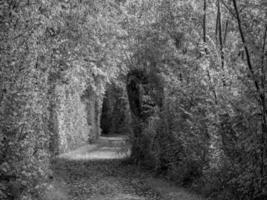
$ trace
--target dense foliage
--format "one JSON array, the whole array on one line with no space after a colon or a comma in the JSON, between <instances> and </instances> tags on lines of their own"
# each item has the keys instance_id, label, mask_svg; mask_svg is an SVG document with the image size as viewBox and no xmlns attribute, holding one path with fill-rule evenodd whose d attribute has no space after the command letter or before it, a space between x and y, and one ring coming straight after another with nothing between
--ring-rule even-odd
<instances>
[{"instance_id":1,"label":"dense foliage","mask_svg":"<svg viewBox=\"0 0 267 200\"><path fill-rule=\"evenodd\" d=\"M101 96L104 91L105 82L115 77L118 71L117 63L120 56L118 43L113 39L121 33L115 21L116 15L115 8L103 1L86 1L82 3L78 1L53 1L47 0L21 1L5 0L0 2L1 36L1 56L0 71L1 77L0 82L1 86L0 125L0 143L1 147L0 176L0 199L20 198L25 199L39 199L50 173L49 166L50 159L57 152L56 131L53 124L55 120L53 107L60 97L55 91L56 86L71 84L73 77L79 78L83 75L84 85L90 86L92 91ZM76 92L81 88L71 88Z\"/></svg>"},{"instance_id":2,"label":"dense foliage","mask_svg":"<svg viewBox=\"0 0 267 200\"><path fill-rule=\"evenodd\" d=\"M156 71L160 71L164 78L165 90L164 96L165 102L162 111L155 114L144 124L140 125L143 129L143 141L140 145L143 149L146 155L139 158L146 164L181 184L192 187L213 198L226 199L253 199L266 197L266 133L266 46L266 4L262 1L171 1L148 1L132 1L127 4L128 18L131 22L129 29L131 59L129 66L144 68L152 68Z\"/></svg>"},{"instance_id":3,"label":"dense foliage","mask_svg":"<svg viewBox=\"0 0 267 200\"><path fill-rule=\"evenodd\" d=\"M143 149L139 162L185 186L191 187L213 198L224 199L257 199L266 195L267 181L267 140L266 77L267 55L266 46L267 28L266 13L267 5L264 0L201 0L95 0L62 0L58 1L48 0L2 0L0 4L0 51L1 55L0 68L0 199L16 198L25 199L41 198L40 194L49 176L49 163L55 152L52 141L55 131L50 123L53 118L50 111L59 97L55 90L57 85L68 85L76 74L83 77L85 88L89 86L99 97L99 105L104 94L106 83L117 78L118 85L125 81L127 72L139 69L159 74L158 84L164 86L164 91L157 95L164 101L159 109L153 104L148 104L155 110L146 120L138 122L140 133L137 144L139 150Z\"/></svg>"}]
</instances>

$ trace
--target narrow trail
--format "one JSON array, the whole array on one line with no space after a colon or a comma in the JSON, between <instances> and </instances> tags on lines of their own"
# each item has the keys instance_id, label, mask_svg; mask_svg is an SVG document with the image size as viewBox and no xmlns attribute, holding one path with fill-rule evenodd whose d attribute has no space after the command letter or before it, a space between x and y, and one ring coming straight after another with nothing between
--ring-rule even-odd
<instances>
[{"instance_id":1,"label":"narrow trail","mask_svg":"<svg viewBox=\"0 0 267 200\"><path fill-rule=\"evenodd\" d=\"M46 192L48 200L201 200L201 198L188 193L184 190L171 185L168 183L160 179L153 178L151 174L143 171L132 165L122 161L129 156L129 145L126 145L123 138L101 138L97 144L93 145L88 145L80 148L75 151L65 154L60 155L53 163L54 179L49 190Z\"/></svg>"}]
</instances>

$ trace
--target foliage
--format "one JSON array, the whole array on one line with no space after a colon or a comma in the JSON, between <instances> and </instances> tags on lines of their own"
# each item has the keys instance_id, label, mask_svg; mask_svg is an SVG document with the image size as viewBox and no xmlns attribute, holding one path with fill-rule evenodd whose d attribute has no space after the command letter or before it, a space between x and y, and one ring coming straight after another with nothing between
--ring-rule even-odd
<instances>
[{"instance_id":1,"label":"foliage","mask_svg":"<svg viewBox=\"0 0 267 200\"><path fill-rule=\"evenodd\" d=\"M149 127L154 118L148 120L142 133L143 144L136 144L143 148L155 145L157 149L149 148L145 150L147 157L143 156L139 158L152 165L162 173L166 173L180 183L188 185L203 191L205 190L205 194L224 199L254 199L266 196L266 131L266 46L266 8L262 1L239 1L236 8L232 1L206 1L207 7L203 10L203 1L148 1L134 1L128 2L127 7L132 22L129 26L131 41L129 50L131 58L128 66L138 66L151 68L155 71L160 71L164 80L165 90L164 97L165 101L163 110L153 117L159 117L161 126ZM203 29L206 33L203 41ZM203 15L206 19L203 25Z\"/></svg>"},{"instance_id":2,"label":"foliage","mask_svg":"<svg viewBox=\"0 0 267 200\"><path fill-rule=\"evenodd\" d=\"M136 121L134 132L139 133L133 148L141 152L139 159L156 171L174 179L181 184L195 188L215 198L228 199L256 199L266 195L267 132L266 89L266 3L262 0L232 0L202 1L190 0L135 0L129 1L80 0L68 1L36 0L30 1L22 0L4 0L0 5L0 51L1 55L0 66L0 177L0 199L6 199L13 196L19 199L35 199L43 188L49 175L49 163L56 150L52 146L57 134L52 124L54 107L61 97L56 88L63 85L70 86L74 78L80 77L83 84L77 90L91 92L99 97L98 107L102 102L106 83L137 69L141 69L149 73L159 75L161 79L147 79L151 84L143 84L145 101L151 111L144 120ZM158 98L163 101L161 106L156 107L152 100ZM165 87L159 93L155 89L157 84Z\"/></svg>"},{"instance_id":3,"label":"foliage","mask_svg":"<svg viewBox=\"0 0 267 200\"><path fill-rule=\"evenodd\" d=\"M4 0L0 5L1 31L1 60L0 67L1 103L0 108L1 114L0 125L1 150L0 173L1 177L0 190L1 199L9 198L32 199L38 198L38 193L43 189L50 173L49 166L50 160L56 150L51 146L55 137L56 132L50 123L54 119L50 112L54 112L53 107L60 97L55 92L56 87L63 84L67 85L77 72L84 77L84 85L90 86L95 93L101 97L104 92L105 82L117 76L119 68L120 47L115 38L121 33L116 21L117 11L113 4L102 1L93 2L89 1L80 2L80 1L56 1L45 0L23 1L10 1Z\"/></svg>"}]
</instances>

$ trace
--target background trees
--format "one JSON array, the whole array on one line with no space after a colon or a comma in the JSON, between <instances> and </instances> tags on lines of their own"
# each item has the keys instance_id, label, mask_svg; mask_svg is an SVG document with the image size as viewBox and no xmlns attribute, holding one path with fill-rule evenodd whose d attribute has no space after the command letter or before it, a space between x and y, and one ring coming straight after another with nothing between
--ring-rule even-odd
<instances>
[{"instance_id":1,"label":"background trees","mask_svg":"<svg viewBox=\"0 0 267 200\"><path fill-rule=\"evenodd\" d=\"M86 81L100 96L104 94L106 82L116 79L118 84L126 80L124 76L130 69L143 68L159 73L163 79L164 91L162 95L164 100L162 110L149 118L147 127L143 127L142 134L147 138L148 150L142 162L157 171L175 179L178 183L193 187L210 196L215 196L222 199L251 199L266 194L266 142L267 138L266 123L267 114L266 107L266 4L264 0L218 0L214 1L178 0L86 1L60 1L40 0L28 1L4 0L0 5L1 34L0 95L1 128L0 141L1 151L0 176L16 190L16 194L25 194L40 189L41 177L48 176L50 154L48 146L52 130L48 127L50 101L55 98L52 94L54 85L67 84L73 68L79 68ZM0 197L5 199L7 187L0 183Z\"/></svg>"},{"instance_id":2,"label":"background trees","mask_svg":"<svg viewBox=\"0 0 267 200\"><path fill-rule=\"evenodd\" d=\"M166 173L180 183L197 187L207 185L200 188L209 195L218 197L222 199L252 199L265 194L266 180L266 88L266 46L266 5L261 1L200 1L170 1L131 1L127 5L133 21L129 28L133 43L131 51L133 60L138 67L150 67L160 71L164 80L166 90L164 94L165 106L159 117L151 117L151 125L145 129L143 133L151 137L149 158L155 161L152 167L156 168L161 173ZM162 123L152 123L156 120Z\"/></svg>"},{"instance_id":3,"label":"background trees","mask_svg":"<svg viewBox=\"0 0 267 200\"><path fill-rule=\"evenodd\" d=\"M52 1L48 0L20 1L15 0L0 2L1 34L1 41L0 82L1 86L0 123L0 145L1 149L0 158L0 199L20 198L25 199L41 199L39 195L43 190L50 175L50 161L56 150L51 142L56 133L50 123L55 120L51 114L52 107L59 97L55 91L56 85L69 84L69 79L76 75L73 72L83 75L84 85L89 85L92 90L100 96L104 93L105 82L117 76L119 68L117 64L120 56L118 44L114 37L119 34L120 29L116 24L117 11L112 5L102 1L91 2L87 1Z\"/></svg>"}]
</instances>

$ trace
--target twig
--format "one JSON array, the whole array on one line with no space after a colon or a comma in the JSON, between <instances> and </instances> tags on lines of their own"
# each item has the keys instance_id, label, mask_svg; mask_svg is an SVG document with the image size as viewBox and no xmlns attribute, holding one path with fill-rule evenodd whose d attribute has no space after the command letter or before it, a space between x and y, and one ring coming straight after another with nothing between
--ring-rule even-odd
<instances>
[{"instance_id":1,"label":"twig","mask_svg":"<svg viewBox=\"0 0 267 200\"><path fill-rule=\"evenodd\" d=\"M249 51L247 45L245 37L243 31L241 23L241 18L240 20L239 12L237 6L236 0L233 0L233 2L236 14L238 25L239 30L242 42L244 46L245 51L247 59L245 60L247 60L247 64L250 72L252 76L256 89L260 96L260 88L258 83L255 77L255 73L252 65Z\"/></svg>"},{"instance_id":2,"label":"twig","mask_svg":"<svg viewBox=\"0 0 267 200\"><path fill-rule=\"evenodd\" d=\"M232 11L230 7L229 9L229 6L223 1L225 0L221 0L221 1L224 6L234 18L238 18L237 17L233 11Z\"/></svg>"},{"instance_id":3,"label":"twig","mask_svg":"<svg viewBox=\"0 0 267 200\"><path fill-rule=\"evenodd\" d=\"M264 64L265 52L266 41L267 35L267 25L266 23L265 28L263 39L262 53L261 60L261 68L262 78L261 82L262 86L262 89L264 89L265 75L265 68ZM264 92L263 90L262 92Z\"/></svg>"}]
</instances>

